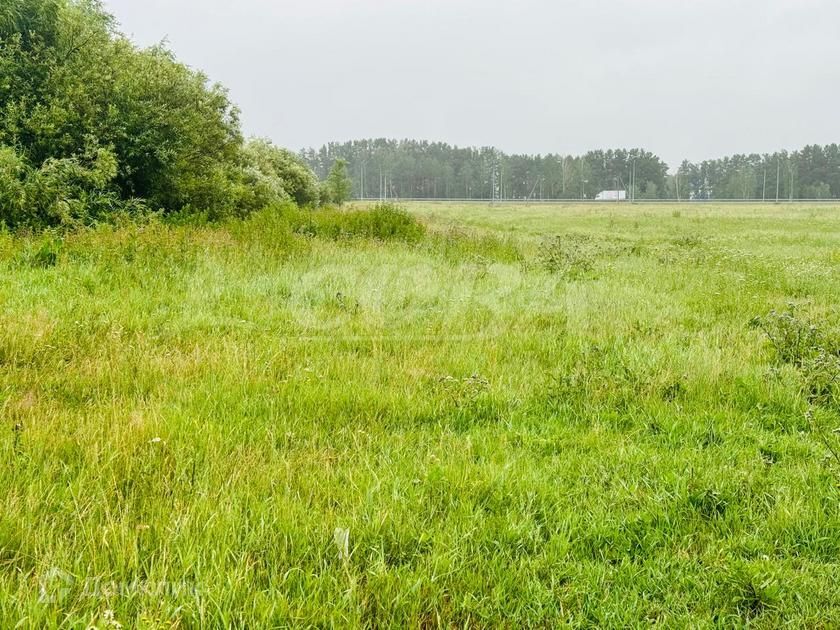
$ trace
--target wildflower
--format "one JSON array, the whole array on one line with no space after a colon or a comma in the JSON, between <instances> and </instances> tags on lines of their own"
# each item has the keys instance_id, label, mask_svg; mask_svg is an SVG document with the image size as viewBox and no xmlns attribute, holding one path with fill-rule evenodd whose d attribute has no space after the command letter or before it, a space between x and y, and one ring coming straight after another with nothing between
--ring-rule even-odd
<instances>
[{"instance_id":1,"label":"wildflower","mask_svg":"<svg viewBox=\"0 0 840 630\"><path fill-rule=\"evenodd\" d=\"M116 630L121 630L123 626L120 622L116 620L113 610L108 609L103 612L103 620L105 621L106 627L113 628Z\"/></svg>"}]
</instances>

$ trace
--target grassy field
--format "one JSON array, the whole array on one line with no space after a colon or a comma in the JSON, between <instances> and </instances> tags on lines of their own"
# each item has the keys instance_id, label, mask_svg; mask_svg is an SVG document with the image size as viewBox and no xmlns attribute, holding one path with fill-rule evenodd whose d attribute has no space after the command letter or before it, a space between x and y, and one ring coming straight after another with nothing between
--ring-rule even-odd
<instances>
[{"instance_id":1,"label":"grassy field","mask_svg":"<svg viewBox=\"0 0 840 630\"><path fill-rule=\"evenodd\" d=\"M424 225L406 223L388 238L372 238L363 217L336 231L325 221L267 213L219 226L126 225L57 236L0 236L0 627L276 627L288 625L398 627L633 626L840 627L840 464L835 457L840 406L835 370L840 334L840 207L585 206L547 207L417 205L409 209Z\"/></svg>"}]
</instances>

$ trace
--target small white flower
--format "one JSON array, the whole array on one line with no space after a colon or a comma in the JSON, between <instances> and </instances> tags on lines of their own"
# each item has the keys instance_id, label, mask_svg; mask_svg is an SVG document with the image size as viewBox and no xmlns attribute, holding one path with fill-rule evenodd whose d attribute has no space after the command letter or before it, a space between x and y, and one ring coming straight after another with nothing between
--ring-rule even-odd
<instances>
[{"instance_id":1,"label":"small white flower","mask_svg":"<svg viewBox=\"0 0 840 630\"><path fill-rule=\"evenodd\" d=\"M123 627L121 623L116 620L113 610L108 609L103 612L103 619L106 623L106 627L113 628L119 630Z\"/></svg>"}]
</instances>

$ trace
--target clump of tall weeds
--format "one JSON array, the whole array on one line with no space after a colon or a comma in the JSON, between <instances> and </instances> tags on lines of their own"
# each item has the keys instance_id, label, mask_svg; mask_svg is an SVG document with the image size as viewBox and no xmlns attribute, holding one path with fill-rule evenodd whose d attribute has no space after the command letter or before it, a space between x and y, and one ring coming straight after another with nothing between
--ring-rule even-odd
<instances>
[{"instance_id":1,"label":"clump of tall weeds","mask_svg":"<svg viewBox=\"0 0 840 630\"><path fill-rule=\"evenodd\" d=\"M30 267L34 269L48 269L57 265L64 246L63 239L53 234L48 232L41 237L28 242L26 247L18 254L18 262L25 267Z\"/></svg>"},{"instance_id":2,"label":"clump of tall weeds","mask_svg":"<svg viewBox=\"0 0 840 630\"><path fill-rule=\"evenodd\" d=\"M343 210L336 208L326 208L314 210L287 210L286 215L294 232L310 236L315 236L334 240L362 238L384 241L400 241L412 243L421 240L426 234L425 225L404 209L392 203L381 203L369 208Z\"/></svg>"},{"instance_id":3,"label":"clump of tall weeds","mask_svg":"<svg viewBox=\"0 0 840 630\"><path fill-rule=\"evenodd\" d=\"M780 362L794 367L802 375L804 392L810 405L835 406L840 402L840 340L836 332L830 331L800 315L795 304L789 304L787 310L780 312L773 310L767 316L754 318L750 325L761 330L772 345Z\"/></svg>"},{"instance_id":4,"label":"clump of tall weeds","mask_svg":"<svg viewBox=\"0 0 840 630\"><path fill-rule=\"evenodd\" d=\"M442 232L432 232L428 235L427 244L428 250L437 253L454 262L472 262L484 267L491 262L506 263L524 263L524 257L515 240L510 238L503 238L491 233L486 233L454 227Z\"/></svg>"},{"instance_id":5,"label":"clump of tall weeds","mask_svg":"<svg viewBox=\"0 0 840 630\"><path fill-rule=\"evenodd\" d=\"M832 411L840 410L840 335L799 315L795 304L790 304L784 312L771 311L767 316L754 318L750 324L763 331L774 348L780 362L794 367L802 379L802 388L809 406L805 416L812 433L820 439L828 451L828 457L840 466L840 448L837 443L837 430L825 431L816 420L816 412L821 409Z\"/></svg>"},{"instance_id":6,"label":"clump of tall weeds","mask_svg":"<svg viewBox=\"0 0 840 630\"><path fill-rule=\"evenodd\" d=\"M569 234L565 235L559 235L545 241L540 245L538 256L539 262L546 271L571 279L579 279L590 275L594 270L598 249L590 237L584 235Z\"/></svg>"}]
</instances>

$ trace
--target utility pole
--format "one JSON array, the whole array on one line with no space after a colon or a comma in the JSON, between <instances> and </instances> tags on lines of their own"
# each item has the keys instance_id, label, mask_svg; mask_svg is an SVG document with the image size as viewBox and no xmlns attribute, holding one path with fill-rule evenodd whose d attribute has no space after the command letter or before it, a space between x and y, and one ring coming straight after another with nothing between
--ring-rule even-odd
<instances>
[{"instance_id":1,"label":"utility pole","mask_svg":"<svg viewBox=\"0 0 840 630\"><path fill-rule=\"evenodd\" d=\"M566 189L567 169L566 164L567 156L564 156L562 163L562 192L564 199L566 194Z\"/></svg>"},{"instance_id":2,"label":"utility pole","mask_svg":"<svg viewBox=\"0 0 840 630\"><path fill-rule=\"evenodd\" d=\"M793 199L793 170L791 165L790 170L790 200L792 203Z\"/></svg>"},{"instance_id":3,"label":"utility pole","mask_svg":"<svg viewBox=\"0 0 840 630\"><path fill-rule=\"evenodd\" d=\"M495 203L496 197L496 170L495 165L491 172L491 205Z\"/></svg>"},{"instance_id":4,"label":"utility pole","mask_svg":"<svg viewBox=\"0 0 840 630\"><path fill-rule=\"evenodd\" d=\"M564 156L562 160L557 161L561 166L561 177L562 185L561 194L565 199L566 187L566 157ZM554 186L552 184L552 195L554 190Z\"/></svg>"},{"instance_id":5,"label":"utility pole","mask_svg":"<svg viewBox=\"0 0 840 630\"><path fill-rule=\"evenodd\" d=\"M500 168L500 201L503 201L505 198L505 187L504 172L503 168L504 167Z\"/></svg>"},{"instance_id":6,"label":"utility pole","mask_svg":"<svg viewBox=\"0 0 840 630\"><path fill-rule=\"evenodd\" d=\"M763 181L763 189L762 198L763 202L766 202L766 180L767 178L766 167L764 168Z\"/></svg>"},{"instance_id":7,"label":"utility pole","mask_svg":"<svg viewBox=\"0 0 840 630\"><path fill-rule=\"evenodd\" d=\"M777 157L777 170L776 193L776 203L778 204L779 202L780 188L780 161Z\"/></svg>"},{"instance_id":8,"label":"utility pole","mask_svg":"<svg viewBox=\"0 0 840 630\"><path fill-rule=\"evenodd\" d=\"M636 176L636 158L634 158L632 164L631 190L631 203L635 203Z\"/></svg>"}]
</instances>

